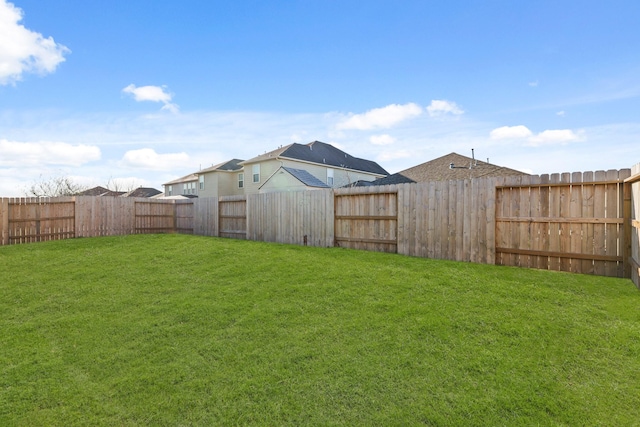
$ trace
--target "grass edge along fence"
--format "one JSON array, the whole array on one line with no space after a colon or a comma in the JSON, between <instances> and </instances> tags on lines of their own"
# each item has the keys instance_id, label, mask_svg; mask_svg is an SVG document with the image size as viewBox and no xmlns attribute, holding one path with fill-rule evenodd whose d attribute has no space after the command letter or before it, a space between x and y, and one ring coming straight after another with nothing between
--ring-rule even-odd
<instances>
[{"instance_id":1,"label":"grass edge along fence","mask_svg":"<svg viewBox=\"0 0 640 427\"><path fill-rule=\"evenodd\" d=\"M213 198L174 200L83 196L59 198L0 198L0 244L5 245L71 238L148 233L183 233L315 246L337 246L365 250L397 253L412 256L490 264L495 264L629 278L640 288L640 162L631 169L532 176L488 178L328 190L271 193Z\"/></svg>"}]
</instances>

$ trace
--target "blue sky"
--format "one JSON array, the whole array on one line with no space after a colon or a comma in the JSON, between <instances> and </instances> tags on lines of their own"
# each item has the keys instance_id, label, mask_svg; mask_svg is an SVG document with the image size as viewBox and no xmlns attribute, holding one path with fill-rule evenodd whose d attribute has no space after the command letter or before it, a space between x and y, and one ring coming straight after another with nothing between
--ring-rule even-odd
<instances>
[{"instance_id":1,"label":"blue sky","mask_svg":"<svg viewBox=\"0 0 640 427\"><path fill-rule=\"evenodd\" d=\"M536 174L628 168L640 160L640 1L313 1L211 1L113 0L109 2L30 0L0 0L0 196L21 196L30 183L53 176L67 176L89 186L118 182L123 186L151 186L162 190L162 183L234 157L247 159L292 142L305 143L318 140L335 145L353 155L373 160L392 173L452 152L470 156L472 147L480 159Z\"/></svg>"}]
</instances>

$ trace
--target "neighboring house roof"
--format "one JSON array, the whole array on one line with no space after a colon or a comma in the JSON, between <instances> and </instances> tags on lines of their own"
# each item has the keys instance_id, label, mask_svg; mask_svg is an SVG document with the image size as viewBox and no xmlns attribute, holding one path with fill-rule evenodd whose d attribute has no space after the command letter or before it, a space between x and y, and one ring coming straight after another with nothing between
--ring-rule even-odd
<instances>
[{"instance_id":1,"label":"neighboring house roof","mask_svg":"<svg viewBox=\"0 0 640 427\"><path fill-rule=\"evenodd\" d=\"M199 174L207 172L222 171L237 171L243 169L243 167L240 163L244 161L240 159L234 159L203 169L195 174Z\"/></svg>"},{"instance_id":2,"label":"neighboring house roof","mask_svg":"<svg viewBox=\"0 0 640 427\"><path fill-rule=\"evenodd\" d=\"M111 196L116 197L121 195L126 192L113 191L108 189L101 186L96 186L96 187L82 191L76 195L83 196Z\"/></svg>"},{"instance_id":3,"label":"neighboring house roof","mask_svg":"<svg viewBox=\"0 0 640 427\"><path fill-rule=\"evenodd\" d=\"M360 171L387 176L388 172L375 162L368 160L354 157L343 151L329 144L318 141L315 141L308 144L302 144L294 143L242 162L244 164L254 163L266 160L281 158L309 162L323 165Z\"/></svg>"},{"instance_id":4,"label":"neighboring house roof","mask_svg":"<svg viewBox=\"0 0 640 427\"><path fill-rule=\"evenodd\" d=\"M160 194L151 198L154 198L166 200L183 200L195 198L199 198L198 197L197 195L180 195L164 196L163 193Z\"/></svg>"},{"instance_id":5,"label":"neighboring house roof","mask_svg":"<svg viewBox=\"0 0 640 427\"><path fill-rule=\"evenodd\" d=\"M197 175L194 173L176 179L171 181L161 185L164 185L162 186L177 184L186 182L197 181L198 179Z\"/></svg>"},{"instance_id":6,"label":"neighboring house roof","mask_svg":"<svg viewBox=\"0 0 640 427\"><path fill-rule=\"evenodd\" d=\"M280 168L286 171L305 185L311 187L328 188L332 188L305 170L292 168L288 167L282 167Z\"/></svg>"},{"instance_id":7,"label":"neighboring house roof","mask_svg":"<svg viewBox=\"0 0 640 427\"><path fill-rule=\"evenodd\" d=\"M451 153L446 155L410 168L404 170L397 173L371 182L369 185L382 185L421 182L457 180L484 177L511 176L516 175L529 175L523 172L477 160L455 153Z\"/></svg>"},{"instance_id":8,"label":"neighboring house roof","mask_svg":"<svg viewBox=\"0 0 640 427\"><path fill-rule=\"evenodd\" d=\"M140 187L127 193L122 196L123 197L140 197L149 198L162 193L162 192L156 189L152 188L142 187Z\"/></svg>"}]
</instances>

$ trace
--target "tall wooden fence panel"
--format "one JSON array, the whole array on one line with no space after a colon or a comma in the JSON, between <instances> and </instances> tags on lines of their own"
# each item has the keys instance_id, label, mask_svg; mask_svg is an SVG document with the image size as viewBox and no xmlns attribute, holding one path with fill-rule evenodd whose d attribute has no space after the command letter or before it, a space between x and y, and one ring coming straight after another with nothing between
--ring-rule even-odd
<instances>
[{"instance_id":1,"label":"tall wooden fence panel","mask_svg":"<svg viewBox=\"0 0 640 427\"><path fill-rule=\"evenodd\" d=\"M329 190L316 190L312 191L282 192L249 195L247 201L247 238L252 240L324 247L333 246L333 192Z\"/></svg>"},{"instance_id":2,"label":"tall wooden fence panel","mask_svg":"<svg viewBox=\"0 0 640 427\"><path fill-rule=\"evenodd\" d=\"M631 172L627 169L594 172L521 177L508 179L496 188L496 264L538 268L619 277L624 277L624 249L625 243L623 205L623 182Z\"/></svg>"},{"instance_id":3,"label":"tall wooden fence panel","mask_svg":"<svg viewBox=\"0 0 640 427\"><path fill-rule=\"evenodd\" d=\"M16 244L65 239L75 237L75 204L72 198L9 198L2 201L3 244Z\"/></svg>"},{"instance_id":4,"label":"tall wooden fence panel","mask_svg":"<svg viewBox=\"0 0 640 427\"><path fill-rule=\"evenodd\" d=\"M211 198L202 198L192 199L193 209L193 233L197 235L206 236L218 236L218 221L219 207L218 198L213 197Z\"/></svg>"},{"instance_id":5,"label":"tall wooden fence panel","mask_svg":"<svg viewBox=\"0 0 640 427\"><path fill-rule=\"evenodd\" d=\"M485 263L494 263L495 232L494 227L495 179L472 179L468 180L431 182L414 184L403 184L398 186L398 203L400 207L399 223L398 252L405 255L462 261Z\"/></svg>"},{"instance_id":6,"label":"tall wooden fence panel","mask_svg":"<svg viewBox=\"0 0 640 427\"><path fill-rule=\"evenodd\" d=\"M128 235L136 232L135 199L131 198L113 197L103 197L75 196L76 210L76 233L77 237L86 237Z\"/></svg>"},{"instance_id":7,"label":"tall wooden fence panel","mask_svg":"<svg viewBox=\"0 0 640 427\"><path fill-rule=\"evenodd\" d=\"M335 245L348 248L384 252L398 253L398 191L396 186L379 186L339 190L335 191L334 211L335 229Z\"/></svg>"},{"instance_id":8,"label":"tall wooden fence panel","mask_svg":"<svg viewBox=\"0 0 640 427\"><path fill-rule=\"evenodd\" d=\"M194 202L189 200L176 200L174 205L175 225L174 232L184 234L194 234L195 211L194 206Z\"/></svg>"},{"instance_id":9,"label":"tall wooden fence panel","mask_svg":"<svg viewBox=\"0 0 640 427\"><path fill-rule=\"evenodd\" d=\"M218 218L219 229L218 232L219 237L246 239L247 235L247 200L246 196L228 196L219 198L218 207L219 207Z\"/></svg>"},{"instance_id":10,"label":"tall wooden fence panel","mask_svg":"<svg viewBox=\"0 0 640 427\"><path fill-rule=\"evenodd\" d=\"M632 175L625 183L628 189L630 197L629 218L630 252L629 256L630 272L630 277L637 287L640 288L640 162L632 167Z\"/></svg>"}]
</instances>

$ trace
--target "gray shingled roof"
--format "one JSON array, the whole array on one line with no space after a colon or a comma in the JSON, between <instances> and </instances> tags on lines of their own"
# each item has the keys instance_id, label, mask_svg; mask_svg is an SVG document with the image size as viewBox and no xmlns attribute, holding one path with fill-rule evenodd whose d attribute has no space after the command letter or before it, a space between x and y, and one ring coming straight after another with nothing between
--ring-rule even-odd
<instances>
[{"instance_id":1,"label":"gray shingled roof","mask_svg":"<svg viewBox=\"0 0 640 427\"><path fill-rule=\"evenodd\" d=\"M140 187L127 193L122 196L123 197L140 197L149 198L162 193L162 192L158 190L153 188L144 187Z\"/></svg>"},{"instance_id":2,"label":"gray shingled roof","mask_svg":"<svg viewBox=\"0 0 640 427\"><path fill-rule=\"evenodd\" d=\"M101 186L96 186L96 187L82 191L76 195L83 196L112 196L114 197L119 196L125 193L124 191L116 191L110 190Z\"/></svg>"},{"instance_id":3,"label":"gray shingled roof","mask_svg":"<svg viewBox=\"0 0 640 427\"><path fill-rule=\"evenodd\" d=\"M245 160L239 159L234 159L200 170L198 174L200 173L218 171L235 171L240 170L244 167L239 164Z\"/></svg>"},{"instance_id":4,"label":"gray shingled roof","mask_svg":"<svg viewBox=\"0 0 640 427\"><path fill-rule=\"evenodd\" d=\"M307 186L311 187L326 188L331 188L328 185L309 173L309 172L305 170L292 168L283 166L282 169L286 171Z\"/></svg>"},{"instance_id":5,"label":"gray shingled roof","mask_svg":"<svg viewBox=\"0 0 640 427\"><path fill-rule=\"evenodd\" d=\"M253 163L272 158L285 158L315 163L329 166L367 172L380 175L388 175L388 172L375 162L368 160L354 157L343 151L329 144L317 141L306 144L302 144L294 143L277 149L246 161L243 163Z\"/></svg>"},{"instance_id":6,"label":"gray shingled roof","mask_svg":"<svg viewBox=\"0 0 640 427\"><path fill-rule=\"evenodd\" d=\"M165 186L169 185L182 183L186 182L197 181L198 179L197 175L193 173L188 175L184 176L163 184Z\"/></svg>"}]
</instances>

